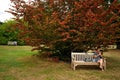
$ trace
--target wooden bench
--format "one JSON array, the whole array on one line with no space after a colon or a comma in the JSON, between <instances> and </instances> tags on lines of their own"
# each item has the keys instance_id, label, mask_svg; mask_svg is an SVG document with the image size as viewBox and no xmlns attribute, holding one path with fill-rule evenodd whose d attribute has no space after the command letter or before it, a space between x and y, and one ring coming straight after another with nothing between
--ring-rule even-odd
<instances>
[{"instance_id":1,"label":"wooden bench","mask_svg":"<svg viewBox=\"0 0 120 80\"><path fill-rule=\"evenodd\" d=\"M99 65L99 63L98 62L94 62L93 59L93 57L94 53L83 53L75 52L71 52L71 66L74 71L76 68L76 66L81 65ZM103 62L103 69L106 70L106 59L104 57Z\"/></svg>"},{"instance_id":2,"label":"wooden bench","mask_svg":"<svg viewBox=\"0 0 120 80\"><path fill-rule=\"evenodd\" d=\"M11 46L17 46L17 41L8 41L8 45Z\"/></svg>"}]
</instances>

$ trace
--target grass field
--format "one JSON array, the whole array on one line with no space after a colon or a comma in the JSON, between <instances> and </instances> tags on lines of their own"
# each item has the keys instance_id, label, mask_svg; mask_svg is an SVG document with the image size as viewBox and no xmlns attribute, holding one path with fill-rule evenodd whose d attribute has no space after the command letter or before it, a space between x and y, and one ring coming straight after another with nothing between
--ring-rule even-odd
<instances>
[{"instance_id":1,"label":"grass field","mask_svg":"<svg viewBox=\"0 0 120 80\"><path fill-rule=\"evenodd\" d=\"M52 61L46 60L42 60L42 59L31 55L38 53L36 52L31 52L31 47L25 46L0 46L0 80L91 80L120 80L120 50L109 50L108 52L104 52L104 54L107 59L107 70L103 72L97 67L95 66L82 66L77 67L77 70L73 71L70 66L70 63L61 62L57 63Z\"/></svg>"}]
</instances>

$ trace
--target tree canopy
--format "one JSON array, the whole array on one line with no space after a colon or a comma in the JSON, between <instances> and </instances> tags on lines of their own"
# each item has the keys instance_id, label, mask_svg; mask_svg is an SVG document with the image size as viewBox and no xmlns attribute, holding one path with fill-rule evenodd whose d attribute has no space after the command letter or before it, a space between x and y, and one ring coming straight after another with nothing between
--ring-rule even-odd
<instances>
[{"instance_id":1,"label":"tree canopy","mask_svg":"<svg viewBox=\"0 0 120 80\"><path fill-rule=\"evenodd\" d=\"M90 48L97 47L101 45L107 46L109 44L113 44L115 43L117 38L120 38L120 3L116 0L111 1L111 4L106 3L104 0L43 0L37 0L26 2L23 0L11 0L12 4L13 2L12 8L8 11L16 17L15 19L18 21L17 26L21 31L22 37L28 43L32 46L37 47L36 49L40 49L42 47L39 45L43 44L47 46L53 50L57 50L61 53L62 53L66 54L72 52L70 51L84 50Z\"/></svg>"}]
</instances>

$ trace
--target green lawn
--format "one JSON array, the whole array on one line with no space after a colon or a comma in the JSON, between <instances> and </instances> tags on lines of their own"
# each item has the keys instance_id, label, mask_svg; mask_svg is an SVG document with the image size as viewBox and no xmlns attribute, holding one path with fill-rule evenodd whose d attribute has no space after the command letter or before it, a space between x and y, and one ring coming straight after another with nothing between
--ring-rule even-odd
<instances>
[{"instance_id":1,"label":"green lawn","mask_svg":"<svg viewBox=\"0 0 120 80\"><path fill-rule=\"evenodd\" d=\"M0 80L91 80L120 80L120 50L109 50L109 51L104 53L107 59L107 70L103 72L97 67L95 66L87 66L77 67L77 70L73 71L71 68L69 63L66 63L62 62L56 63L50 60L43 60L32 55L38 53L36 52L31 52L31 47L25 46L0 46Z\"/></svg>"}]
</instances>

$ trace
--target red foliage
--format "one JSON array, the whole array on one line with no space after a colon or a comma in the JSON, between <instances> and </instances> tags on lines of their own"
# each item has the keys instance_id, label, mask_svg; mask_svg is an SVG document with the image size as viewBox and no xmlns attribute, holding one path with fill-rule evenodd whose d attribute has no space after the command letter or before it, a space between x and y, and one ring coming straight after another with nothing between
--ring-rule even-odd
<instances>
[{"instance_id":1,"label":"red foliage","mask_svg":"<svg viewBox=\"0 0 120 80\"><path fill-rule=\"evenodd\" d=\"M66 0L58 0L56 3L55 0L49 0L45 2L43 2L39 0L33 1L29 3L26 3L22 0L12 0L10 1L14 3L13 8L9 12L15 16L19 23L19 26L18 26L22 31L22 33L26 35L28 39L24 39L28 42L33 46L38 46L42 43L48 44L52 44L53 42L62 41L66 41L66 42L70 40L74 47L74 48L85 45L86 47L91 46L89 47L93 47L101 45L106 45L115 42L116 38L120 37L120 26L120 3L116 2L118 1L116 0L108 6L104 1L105 0L72 0L74 1Z\"/></svg>"}]
</instances>

